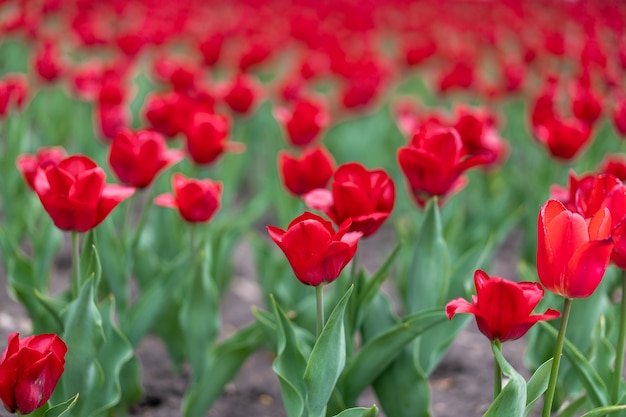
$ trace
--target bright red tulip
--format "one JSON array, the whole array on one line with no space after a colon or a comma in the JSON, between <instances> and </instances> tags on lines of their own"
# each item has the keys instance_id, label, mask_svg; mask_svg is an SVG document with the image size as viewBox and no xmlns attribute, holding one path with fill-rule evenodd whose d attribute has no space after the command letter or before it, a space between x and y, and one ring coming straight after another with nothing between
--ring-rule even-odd
<instances>
[{"instance_id":1,"label":"bright red tulip","mask_svg":"<svg viewBox=\"0 0 626 417\"><path fill-rule=\"evenodd\" d=\"M613 246L611 238L611 213L605 208L598 211L593 217L586 219L581 215L568 210L562 203L556 200L549 200L541 209L538 218L537 270L541 283L550 291L558 295L568 298L585 298L590 296L599 285L609 262Z\"/></svg>"},{"instance_id":2,"label":"bright red tulip","mask_svg":"<svg viewBox=\"0 0 626 417\"><path fill-rule=\"evenodd\" d=\"M36 154L24 154L17 157L16 164L30 188L34 191L34 181L38 168L44 169L49 166L56 165L67 157L65 149L61 147L45 147L39 149Z\"/></svg>"},{"instance_id":3,"label":"bright red tulip","mask_svg":"<svg viewBox=\"0 0 626 417\"><path fill-rule=\"evenodd\" d=\"M230 121L228 117L210 112L199 111L194 113L191 119L191 123L186 132L187 139L186 144L187 152L193 162L199 165L207 165L213 163L226 151L241 152L246 148L242 143L227 142L230 128Z\"/></svg>"},{"instance_id":4,"label":"bright red tulip","mask_svg":"<svg viewBox=\"0 0 626 417\"><path fill-rule=\"evenodd\" d=\"M572 111L575 117L590 126L596 122L602 113L602 102L598 96L589 88L586 88L582 86L576 86L572 99Z\"/></svg>"},{"instance_id":5,"label":"bright red tulip","mask_svg":"<svg viewBox=\"0 0 626 417\"><path fill-rule=\"evenodd\" d=\"M13 108L17 110L21 109L25 103L28 95L28 86L26 78L23 74L9 74L0 80L0 119L4 118L9 112Z\"/></svg>"},{"instance_id":6,"label":"bright red tulip","mask_svg":"<svg viewBox=\"0 0 626 417\"><path fill-rule=\"evenodd\" d=\"M446 305L446 313L449 320L458 313L465 313L474 314L477 325L480 331L491 341L498 340L502 342L519 339L537 322L554 319L560 316L559 312L551 309L546 310L543 314L533 315L532 312L544 296L544 291L540 284L532 282L514 282L496 276L490 277L483 271L477 270L474 275L476 294L470 303L461 297L451 301Z\"/></svg>"},{"instance_id":7,"label":"bright red tulip","mask_svg":"<svg viewBox=\"0 0 626 417\"><path fill-rule=\"evenodd\" d=\"M34 187L43 206L59 229L67 231L86 232L99 225L120 202L133 194L135 189L130 187L105 184L105 172L91 159L82 155L73 155L61 161L57 164L38 169L34 182Z\"/></svg>"},{"instance_id":8,"label":"bright red tulip","mask_svg":"<svg viewBox=\"0 0 626 417\"><path fill-rule=\"evenodd\" d=\"M267 226L268 234L284 253L292 268L297 279L306 285L317 286L334 281L345 267L355 255L359 239L363 235L359 232L349 232L351 221L347 220L340 225L339 230L335 232L330 222L325 220L321 217L311 213L305 212L290 223L286 231L273 226Z\"/></svg>"},{"instance_id":9,"label":"bright red tulip","mask_svg":"<svg viewBox=\"0 0 626 417\"><path fill-rule=\"evenodd\" d=\"M158 205L177 209L184 220L191 223L208 222L220 207L221 199L222 186L221 182L214 182L208 179L191 179L177 173L173 175L172 182L173 194L169 193L158 195L153 202Z\"/></svg>"},{"instance_id":10,"label":"bright red tulip","mask_svg":"<svg viewBox=\"0 0 626 417\"><path fill-rule=\"evenodd\" d=\"M167 150L163 136L154 131L142 130L135 132L128 129L123 129L114 138L109 150L108 162L117 178L124 184L138 188L144 188L151 184L158 174L164 169L180 161L185 156L180 150Z\"/></svg>"},{"instance_id":11,"label":"bright red tulip","mask_svg":"<svg viewBox=\"0 0 626 417\"><path fill-rule=\"evenodd\" d=\"M618 99L613 112L612 117L615 128L622 137L626 137L626 97L622 97Z\"/></svg>"},{"instance_id":12,"label":"bright red tulip","mask_svg":"<svg viewBox=\"0 0 626 417\"><path fill-rule=\"evenodd\" d=\"M329 116L322 104L311 100L300 98L295 104L292 110L281 108L276 109L275 116L285 129L289 143L296 146L305 146L311 143L317 139L322 131L329 123Z\"/></svg>"},{"instance_id":13,"label":"bright red tulip","mask_svg":"<svg viewBox=\"0 0 626 417\"><path fill-rule=\"evenodd\" d=\"M19 340L19 333L11 333L8 338L8 345L0 359L0 398L8 412L13 413L29 414L44 405L52 394L64 370L67 348L62 339L53 334L43 334L30 336Z\"/></svg>"},{"instance_id":14,"label":"bright red tulip","mask_svg":"<svg viewBox=\"0 0 626 417\"><path fill-rule=\"evenodd\" d=\"M599 210L604 202L607 195L615 188L623 184L617 177L605 173L596 175L590 174L577 178L574 172L570 170L568 188L566 189L556 186L552 187L551 192L551 198L558 200L569 210L577 213L581 215L585 218L590 218Z\"/></svg>"},{"instance_id":15,"label":"bright red tulip","mask_svg":"<svg viewBox=\"0 0 626 417\"><path fill-rule=\"evenodd\" d=\"M224 91L223 100L233 112L241 115L245 115L249 114L258 98L258 88L250 75L238 74L228 85L224 87Z\"/></svg>"},{"instance_id":16,"label":"bright red tulip","mask_svg":"<svg viewBox=\"0 0 626 417\"><path fill-rule=\"evenodd\" d=\"M415 133L409 145L398 149L398 162L408 182L411 195L417 204L421 207L425 206L427 200L432 196L446 197L456 192L465 186L466 179L461 175L467 170L473 167L488 162L483 155L468 156L460 137L456 129L444 128L438 128L430 130L421 129Z\"/></svg>"},{"instance_id":17,"label":"bright red tulip","mask_svg":"<svg viewBox=\"0 0 626 417\"><path fill-rule=\"evenodd\" d=\"M622 154L615 154L611 155L607 155L604 160L599 170L605 173L610 174L622 181L626 181L626 156Z\"/></svg>"},{"instance_id":18,"label":"bright red tulip","mask_svg":"<svg viewBox=\"0 0 626 417\"><path fill-rule=\"evenodd\" d=\"M65 69L65 66L61 59L60 54L57 48L55 41L51 40L45 40L38 48L35 52L34 59L34 65L35 71L41 80L48 83L56 81L63 73Z\"/></svg>"},{"instance_id":19,"label":"bright red tulip","mask_svg":"<svg viewBox=\"0 0 626 417\"><path fill-rule=\"evenodd\" d=\"M95 108L95 120L101 136L107 142L111 140L124 128L129 125L130 114L126 106L120 105L97 105Z\"/></svg>"},{"instance_id":20,"label":"bright red tulip","mask_svg":"<svg viewBox=\"0 0 626 417\"><path fill-rule=\"evenodd\" d=\"M323 212L337 225L343 224L347 219L351 219L350 231L357 231L362 233L364 237L372 235L390 215L395 203L395 188L392 178L383 170L379 169L370 171L358 163L348 163L339 167L333 176L332 191L324 189L314 190L303 197L309 207Z\"/></svg>"},{"instance_id":21,"label":"bright red tulip","mask_svg":"<svg viewBox=\"0 0 626 417\"><path fill-rule=\"evenodd\" d=\"M575 118L569 119L561 119L555 118L536 128L535 132L537 140L547 148L550 154L556 158L564 160L570 160L576 157L582 149L591 139L591 130L589 126L583 122Z\"/></svg>"},{"instance_id":22,"label":"bright red tulip","mask_svg":"<svg viewBox=\"0 0 626 417\"><path fill-rule=\"evenodd\" d=\"M334 168L334 161L331 155L322 147L316 147L303 152L299 159L284 151L279 153L278 158L279 173L287 190L293 194L299 196L303 195L315 189L326 187L333 174Z\"/></svg>"},{"instance_id":23,"label":"bright red tulip","mask_svg":"<svg viewBox=\"0 0 626 417\"><path fill-rule=\"evenodd\" d=\"M620 180L619 185L614 187L607 193L602 206L607 208L611 214L612 225L611 226L611 235L614 245L610 260L621 269L626 270L626 186Z\"/></svg>"},{"instance_id":24,"label":"bright red tulip","mask_svg":"<svg viewBox=\"0 0 626 417\"><path fill-rule=\"evenodd\" d=\"M484 157L484 163L488 168L504 161L508 153L508 147L506 143L498 134L496 130L494 117L486 111L482 109L474 109L463 106L457 106L455 113L455 120L452 127L456 129L459 134L464 146L470 155L480 155Z\"/></svg>"}]
</instances>

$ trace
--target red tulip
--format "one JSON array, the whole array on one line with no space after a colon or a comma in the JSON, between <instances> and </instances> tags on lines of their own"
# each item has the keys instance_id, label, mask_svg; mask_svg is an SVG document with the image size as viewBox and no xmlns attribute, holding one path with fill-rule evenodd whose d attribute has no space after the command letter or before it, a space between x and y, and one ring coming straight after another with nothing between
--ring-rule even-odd
<instances>
[{"instance_id":1,"label":"red tulip","mask_svg":"<svg viewBox=\"0 0 626 417\"><path fill-rule=\"evenodd\" d=\"M24 154L17 157L16 164L30 188L34 191L34 181L38 168L44 169L49 166L56 165L64 159L66 158L66 153L64 148L60 147L45 147L39 149L36 154Z\"/></svg>"},{"instance_id":2,"label":"red tulip","mask_svg":"<svg viewBox=\"0 0 626 417\"><path fill-rule=\"evenodd\" d=\"M222 186L221 182L214 182L208 179L193 179L187 178L181 174L175 173L172 179L173 194L168 193L157 196L154 201L158 205L177 209L184 220L191 223L208 222L219 208L221 203L221 198Z\"/></svg>"},{"instance_id":3,"label":"red tulip","mask_svg":"<svg viewBox=\"0 0 626 417\"><path fill-rule=\"evenodd\" d=\"M279 171L286 189L293 194L299 196L303 195L317 188L325 188L333 174L334 168L334 160L323 147L317 147L303 152L300 158L295 157L286 152L279 153L278 159Z\"/></svg>"},{"instance_id":4,"label":"red tulip","mask_svg":"<svg viewBox=\"0 0 626 417\"><path fill-rule=\"evenodd\" d=\"M267 226L268 234L284 253L292 268L297 279L306 285L317 286L334 281L338 277L342 270L351 260L356 252L359 239L363 235L359 232L349 232L351 221L347 220L340 225L338 232L334 231L332 224L321 217L311 213L305 212L290 223L286 231L273 226Z\"/></svg>"},{"instance_id":5,"label":"red tulip","mask_svg":"<svg viewBox=\"0 0 626 417\"><path fill-rule=\"evenodd\" d=\"M468 156L458 133L456 129L444 128L438 128L427 131L423 128L415 133L409 145L401 148L398 152L398 162L408 182L411 195L420 207L424 206L428 198L435 196L445 197L458 191L465 185L466 181L462 174L472 167L487 163L485 157L480 155Z\"/></svg>"},{"instance_id":6,"label":"red tulip","mask_svg":"<svg viewBox=\"0 0 626 417\"><path fill-rule=\"evenodd\" d=\"M61 161L56 165L51 165L43 169L38 169L34 182L34 187L45 209L59 229L67 231L85 232L99 225L120 202L133 194L136 189L129 187L105 184L105 172L93 161L84 155L73 155Z\"/></svg>"},{"instance_id":7,"label":"red tulip","mask_svg":"<svg viewBox=\"0 0 626 417\"><path fill-rule=\"evenodd\" d=\"M457 106L455 113L455 121L453 126L459 134L464 146L470 155L482 155L484 158L484 163L488 168L504 161L508 152L507 144L501 138L496 131L494 117L486 111L482 109L474 109L463 106Z\"/></svg>"},{"instance_id":8,"label":"red tulip","mask_svg":"<svg viewBox=\"0 0 626 417\"><path fill-rule=\"evenodd\" d=\"M540 321L556 319L560 315L558 311L550 309L539 315L533 315L532 312L544 296L544 291L540 284L532 282L514 282L496 276L490 277L483 271L477 270L474 275L474 279L476 290L476 295L472 297L472 304L462 298L450 301L446 306L446 314L450 320L456 313L465 313L474 314L477 325L480 331L491 341L498 340L502 342L519 339L536 323Z\"/></svg>"},{"instance_id":9,"label":"red tulip","mask_svg":"<svg viewBox=\"0 0 626 417\"><path fill-rule=\"evenodd\" d=\"M64 65L62 61L58 50L54 41L50 40L45 40L36 51L34 57L34 67L37 74L44 82L51 83L58 79L64 73Z\"/></svg>"},{"instance_id":10,"label":"red tulip","mask_svg":"<svg viewBox=\"0 0 626 417\"><path fill-rule=\"evenodd\" d=\"M626 137L626 97L621 97L623 98L618 99L614 109L612 117L615 128L622 137Z\"/></svg>"},{"instance_id":11,"label":"red tulip","mask_svg":"<svg viewBox=\"0 0 626 417\"><path fill-rule=\"evenodd\" d=\"M258 90L251 76L242 74L238 74L231 82L230 84L224 87L224 92L223 99L233 112L243 115L247 115L253 107L259 95Z\"/></svg>"},{"instance_id":12,"label":"red tulip","mask_svg":"<svg viewBox=\"0 0 626 417\"><path fill-rule=\"evenodd\" d=\"M11 333L8 338L8 345L0 359L0 398L8 412L13 413L29 414L44 405L52 394L64 370L65 358L67 348L64 342L57 335L51 334L34 335L19 340L19 333Z\"/></svg>"},{"instance_id":13,"label":"red tulip","mask_svg":"<svg viewBox=\"0 0 626 417\"><path fill-rule=\"evenodd\" d=\"M600 169L600 171L605 173L610 174L622 181L626 181L626 157L622 154L614 154L612 155L607 155L604 160Z\"/></svg>"},{"instance_id":14,"label":"red tulip","mask_svg":"<svg viewBox=\"0 0 626 417\"><path fill-rule=\"evenodd\" d=\"M199 111L194 113L191 119L191 123L186 132L187 139L186 144L187 151L194 163L201 165L207 165L217 160L225 151L242 152L246 147L240 143L233 143L227 141L230 128L230 120L225 116L209 112Z\"/></svg>"},{"instance_id":15,"label":"red tulip","mask_svg":"<svg viewBox=\"0 0 626 417\"><path fill-rule=\"evenodd\" d=\"M572 170L569 175L569 184L567 190L556 186L551 188L551 198L558 200L569 210L577 213L581 215L585 218L590 218L600 209L607 195L615 188L623 184L618 178L610 174L586 175L577 179Z\"/></svg>"},{"instance_id":16,"label":"red tulip","mask_svg":"<svg viewBox=\"0 0 626 417\"><path fill-rule=\"evenodd\" d=\"M574 159L591 138L591 129L583 122L577 119L566 119L564 120L555 118L536 128L535 132L538 141L546 146L551 155L558 159L569 160Z\"/></svg>"},{"instance_id":17,"label":"red tulip","mask_svg":"<svg viewBox=\"0 0 626 417\"><path fill-rule=\"evenodd\" d=\"M158 133L148 130L141 130L135 133L128 129L122 129L115 137L110 147L108 161L117 178L124 184L138 188L144 188L151 184L160 171L167 167L180 161L184 155L180 150L167 150L163 136Z\"/></svg>"},{"instance_id":18,"label":"red tulip","mask_svg":"<svg viewBox=\"0 0 626 417\"><path fill-rule=\"evenodd\" d=\"M596 122L602 113L602 103L600 99L590 88L586 88L582 86L576 86L572 101L572 111L575 117L590 126Z\"/></svg>"},{"instance_id":19,"label":"red tulip","mask_svg":"<svg viewBox=\"0 0 626 417\"><path fill-rule=\"evenodd\" d=\"M358 163L350 163L340 166L335 173L331 191L323 189L314 190L303 197L309 207L323 212L337 225L343 224L347 218L351 220L350 231L357 231L362 233L364 237L372 235L390 215L395 201L395 188L392 178L384 171L379 169L370 171Z\"/></svg>"},{"instance_id":20,"label":"red tulip","mask_svg":"<svg viewBox=\"0 0 626 417\"><path fill-rule=\"evenodd\" d=\"M320 133L328 124L329 120L329 116L322 104L311 100L300 98L291 111L284 108L278 108L275 113L277 119L283 125L290 143L296 146L305 146L316 140Z\"/></svg>"},{"instance_id":21,"label":"red tulip","mask_svg":"<svg viewBox=\"0 0 626 417\"><path fill-rule=\"evenodd\" d=\"M549 200L541 209L538 218L537 270L541 283L550 291L558 295L568 298L582 298L589 297L595 290L600 283L609 262L613 246L611 238L611 213L605 208L598 211L594 216L587 220L582 215L569 211L563 204L556 200Z\"/></svg>"},{"instance_id":22,"label":"red tulip","mask_svg":"<svg viewBox=\"0 0 626 417\"><path fill-rule=\"evenodd\" d=\"M621 269L626 269L626 186L620 180L619 184L608 192L603 202L602 208L606 207L610 211L612 221L611 228L611 235L614 245L610 260Z\"/></svg>"},{"instance_id":23,"label":"red tulip","mask_svg":"<svg viewBox=\"0 0 626 417\"><path fill-rule=\"evenodd\" d=\"M28 86L26 78L23 74L9 74L0 80L0 119L4 118L12 108L21 109L25 103L28 93Z\"/></svg>"},{"instance_id":24,"label":"red tulip","mask_svg":"<svg viewBox=\"0 0 626 417\"><path fill-rule=\"evenodd\" d=\"M130 115L126 107L122 105L103 105L95 106L95 116L100 135L106 141L110 141L124 128L129 125L129 121Z\"/></svg>"}]
</instances>

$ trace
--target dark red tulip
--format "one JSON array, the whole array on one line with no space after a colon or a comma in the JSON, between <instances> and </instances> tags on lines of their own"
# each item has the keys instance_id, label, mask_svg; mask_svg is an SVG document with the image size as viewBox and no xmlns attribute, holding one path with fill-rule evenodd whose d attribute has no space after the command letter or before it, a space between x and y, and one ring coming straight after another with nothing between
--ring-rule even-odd
<instances>
[{"instance_id":1,"label":"dark red tulip","mask_svg":"<svg viewBox=\"0 0 626 417\"><path fill-rule=\"evenodd\" d=\"M539 321L551 320L560 317L560 312L550 309L546 310L543 314L531 314L544 295L544 291L540 284L533 282L514 282L496 276L490 277L483 271L477 270L474 275L474 280L476 291L476 295L472 297L471 303L462 298L450 301L446 306L446 313L449 320L458 313L468 313L474 315L479 330L490 340L504 342L518 339L525 335L530 328Z\"/></svg>"},{"instance_id":2,"label":"dark red tulip","mask_svg":"<svg viewBox=\"0 0 626 417\"><path fill-rule=\"evenodd\" d=\"M299 196L303 195L317 188L325 188L333 175L334 167L334 161L331 155L322 147L318 147L305 150L299 158L283 151L278 156L278 165L280 174L286 189L293 194Z\"/></svg>"},{"instance_id":3,"label":"dark red tulip","mask_svg":"<svg viewBox=\"0 0 626 417\"><path fill-rule=\"evenodd\" d=\"M43 334L30 336L19 340L19 333L11 333L8 338L8 345L0 359L0 397L7 411L11 413L29 414L41 407L49 400L64 370L67 345L55 334Z\"/></svg>"},{"instance_id":4,"label":"dark red tulip","mask_svg":"<svg viewBox=\"0 0 626 417\"><path fill-rule=\"evenodd\" d=\"M187 152L194 163L201 165L213 164L225 151L240 152L246 148L242 143L227 142L230 128L230 120L225 116L213 113L199 111L194 114L186 134L187 139L186 144Z\"/></svg>"},{"instance_id":5,"label":"dark red tulip","mask_svg":"<svg viewBox=\"0 0 626 417\"><path fill-rule=\"evenodd\" d=\"M49 166L56 165L67 157L65 149L61 147L45 147L40 149L34 154L24 154L17 157L16 164L30 188L34 191L34 181L38 168L46 169Z\"/></svg>"},{"instance_id":6,"label":"dark red tulip","mask_svg":"<svg viewBox=\"0 0 626 417\"><path fill-rule=\"evenodd\" d=\"M348 163L339 167L333 176L332 191L321 189L315 190L305 195L305 201L309 207L323 212L337 225L343 224L347 218L351 220L350 231L357 231L362 233L364 237L370 236L377 231L382 224L390 215L395 203L395 188L392 178L383 170L379 169L370 171L358 163Z\"/></svg>"},{"instance_id":7,"label":"dark red tulip","mask_svg":"<svg viewBox=\"0 0 626 417\"><path fill-rule=\"evenodd\" d=\"M591 130L589 126L583 122L575 118L565 119L555 118L539 126L535 130L535 135L538 141L545 146L553 157L563 160L570 160L576 157L591 138Z\"/></svg>"},{"instance_id":8,"label":"dark red tulip","mask_svg":"<svg viewBox=\"0 0 626 417\"><path fill-rule=\"evenodd\" d=\"M65 70L65 66L61 59L56 43L52 40L45 40L38 48L35 52L34 59L34 64L35 71L41 80L48 83L54 82L61 77Z\"/></svg>"},{"instance_id":9,"label":"dark red tulip","mask_svg":"<svg viewBox=\"0 0 626 417\"><path fill-rule=\"evenodd\" d=\"M600 99L590 88L586 88L582 86L576 86L572 99L572 111L575 117L584 122L590 126L596 122L602 113L602 103Z\"/></svg>"},{"instance_id":10,"label":"dark red tulip","mask_svg":"<svg viewBox=\"0 0 626 417\"><path fill-rule=\"evenodd\" d=\"M138 188L144 188L150 185L161 171L169 166L178 162L184 157L183 151L175 150L168 150L162 135L155 131L145 130L134 132L128 129L123 129L116 135L111 144L109 150L108 162L115 175L123 184Z\"/></svg>"},{"instance_id":11,"label":"dark red tulip","mask_svg":"<svg viewBox=\"0 0 626 417\"><path fill-rule=\"evenodd\" d=\"M508 153L508 147L505 141L498 135L495 125L495 117L483 109L474 109L463 106L457 106L455 113L455 120L452 126L456 129L459 134L464 146L467 150L469 155L480 155L484 157L484 164L488 167L501 163L505 160Z\"/></svg>"},{"instance_id":12,"label":"dark red tulip","mask_svg":"<svg viewBox=\"0 0 626 417\"><path fill-rule=\"evenodd\" d=\"M99 225L120 202L133 194L135 189L130 187L115 185L105 184L105 172L93 161L84 155L73 155L61 161L57 164L38 169L34 183L34 187L44 208L52 219L57 228L66 231L86 232Z\"/></svg>"},{"instance_id":13,"label":"dark red tulip","mask_svg":"<svg viewBox=\"0 0 626 417\"><path fill-rule=\"evenodd\" d=\"M313 100L300 98L295 104L291 110L281 107L275 110L275 116L285 129L289 143L296 146L305 146L311 143L317 139L322 131L328 124L329 120L329 116L323 105Z\"/></svg>"},{"instance_id":14,"label":"dark red tulip","mask_svg":"<svg viewBox=\"0 0 626 417\"><path fill-rule=\"evenodd\" d=\"M177 173L173 175L172 184L173 193L167 193L157 196L154 201L156 205L177 209L182 218L189 223L208 222L214 215L219 208L221 203L221 198L222 186L221 182L215 182L208 179L191 179Z\"/></svg>"},{"instance_id":15,"label":"dark red tulip","mask_svg":"<svg viewBox=\"0 0 626 417\"><path fill-rule=\"evenodd\" d=\"M566 298L585 298L590 296L600 284L610 259L613 248L613 242L611 238L611 214L607 208L601 209L591 219L586 219L580 214L570 211L560 202L556 200L550 200L541 208L538 218L537 270L540 281L549 291Z\"/></svg>"},{"instance_id":16,"label":"dark red tulip","mask_svg":"<svg viewBox=\"0 0 626 417\"><path fill-rule=\"evenodd\" d=\"M249 114L258 98L258 88L250 75L238 74L234 78L229 84L224 87L224 91L223 100L233 112L241 115L245 115Z\"/></svg>"},{"instance_id":17,"label":"dark red tulip","mask_svg":"<svg viewBox=\"0 0 626 417\"><path fill-rule=\"evenodd\" d=\"M331 223L321 217L311 213L305 212L290 223L286 231L273 226L267 226L268 234L284 253L299 281L307 285L316 286L332 282L339 276L342 270L355 255L361 234L360 232L349 232L351 220L347 220L341 224L337 233L333 228Z\"/></svg>"}]
</instances>

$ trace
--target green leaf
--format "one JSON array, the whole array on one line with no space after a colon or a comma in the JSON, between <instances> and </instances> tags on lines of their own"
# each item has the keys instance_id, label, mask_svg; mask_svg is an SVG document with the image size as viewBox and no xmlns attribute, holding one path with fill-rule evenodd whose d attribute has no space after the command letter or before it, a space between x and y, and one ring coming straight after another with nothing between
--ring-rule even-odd
<instances>
[{"instance_id":1,"label":"green leaf","mask_svg":"<svg viewBox=\"0 0 626 417\"><path fill-rule=\"evenodd\" d=\"M212 255L210 246L207 244L202 252L198 254L198 258L195 263L195 267L185 292L185 301L179 314L179 323L184 335L187 350L192 370L192 378L195 382L203 373L209 348L215 339L220 329L219 292L210 274Z\"/></svg>"},{"instance_id":2,"label":"green leaf","mask_svg":"<svg viewBox=\"0 0 626 417\"><path fill-rule=\"evenodd\" d=\"M566 338L563 351L569 362L580 378L587 391L587 394L595 407L610 405L610 399L606 385L592 365L576 347ZM558 334L557 330L545 322L540 322L539 325L556 340Z\"/></svg>"},{"instance_id":3,"label":"green leaf","mask_svg":"<svg viewBox=\"0 0 626 417\"><path fill-rule=\"evenodd\" d=\"M334 416L335 417L376 417L378 413L378 409L375 404L370 408L356 407L345 410Z\"/></svg>"},{"instance_id":4,"label":"green leaf","mask_svg":"<svg viewBox=\"0 0 626 417\"><path fill-rule=\"evenodd\" d=\"M307 362L298 345L299 345L295 332L288 318L272 297L274 314L276 319L278 344L277 356L273 363L273 369L279 379L283 401L288 417L299 417L304 415L304 399L306 396L306 389L303 378Z\"/></svg>"},{"instance_id":5,"label":"green leaf","mask_svg":"<svg viewBox=\"0 0 626 417\"><path fill-rule=\"evenodd\" d=\"M447 247L442 234L442 222L436 199L432 199L429 203L415 243L413 259L408 276L406 299L407 313L412 314L430 308L440 306L447 302L446 297L448 291L450 276L450 261Z\"/></svg>"},{"instance_id":6,"label":"green leaf","mask_svg":"<svg viewBox=\"0 0 626 417\"><path fill-rule=\"evenodd\" d=\"M214 347L209 352L206 369L197 382L192 384L185 394L182 406L182 417L204 416L221 394L226 384L232 380L247 358L255 352L265 341L265 336L259 325L255 323L240 330L228 339Z\"/></svg>"},{"instance_id":7,"label":"green leaf","mask_svg":"<svg viewBox=\"0 0 626 417\"><path fill-rule=\"evenodd\" d=\"M606 415L615 413L626 410L626 405L615 405L613 406L609 406L599 407L589 411L582 415L582 417L594 417Z\"/></svg>"},{"instance_id":8,"label":"green leaf","mask_svg":"<svg viewBox=\"0 0 626 417\"><path fill-rule=\"evenodd\" d=\"M406 318L401 322L364 344L360 351L349 363L341 377L339 384L347 405L353 405L361 392L381 374L405 347L409 343L416 337L430 328L446 321L443 309L437 308L418 313Z\"/></svg>"},{"instance_id":9,"label":"green leaf","mask_svg":"<svg viewBox=\"0 0 626 417\"><path fill-rule=\"evenodd\" d=\"M50 408L45 412L44 417L68 417L70 412L75 405L79 397L78 393L64 402L55 405Z\"/></svg>"},{"instance_id":10,"label":"green leaf","mask_svg":"<svg viewBox=\"0 0 626 417\"><path fill-rule=\"evenodd\" d=\"M304 376L307 395L306 399L307 407L311 417L324 417L326 406L330 398L336 383L344 368L346 359L344 317L346 306L353 290L353 286L351 286L330 315L314 346L305 369Z\"/></svg>"},{"instance_id":11,"label":"green leaf","mask_svg":"<svg viewBox=\"0 0 626 417\"><path fill-rule=\"evenodd\" d=\"M527 399L526 394L527 390L525 380L506 360L499 349L492 343L492 349L503 374L509 377L509 381L496 398L483 417L499 417L503 416L512 417L520 417L524 416Z\"/></svg>"},{"instance_id":12,"label":"green leaf","mask_svg":"<svg viewBox=\"0 0 626 417\"><path fill-rule=\"evenodd\" d=\"M551 358L542 364L533 374L527 384L527 395L526 410L524 415L528 415L532 409L533 404L540 398L547 389L549 382L549 380L553 358Z\"/></svg>"},{"instance_id":13,"label":"green leaf","mask_svg":"<svg viewBox=\"0 0 626 417\"><path fill-rule=\"evenodd\" d=\"M588 402L588 397L584 392L582 395L572 401L563 408L559 410L558 415L560 417L571 417L578 416L580 411Z\"/></svg>"}]
</instances>

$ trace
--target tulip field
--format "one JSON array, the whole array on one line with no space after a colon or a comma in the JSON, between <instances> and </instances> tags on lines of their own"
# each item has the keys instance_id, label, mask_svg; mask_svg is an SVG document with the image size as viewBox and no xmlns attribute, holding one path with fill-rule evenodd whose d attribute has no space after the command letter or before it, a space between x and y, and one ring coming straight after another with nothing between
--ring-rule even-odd
<instances>
[{"instance_id":1,"label":"tulip field","mask_svg":"<svg viewBox=\"0 0 626 417\"><path fill-rule=\"evenodd\" d=\"M0 0L0 352L0 399L7 413L43 417L183 416L388 417L519 417L626 416L626 35L626 3L619 0L335 0L179 0Z\"/></svg>"}]
</instances>

